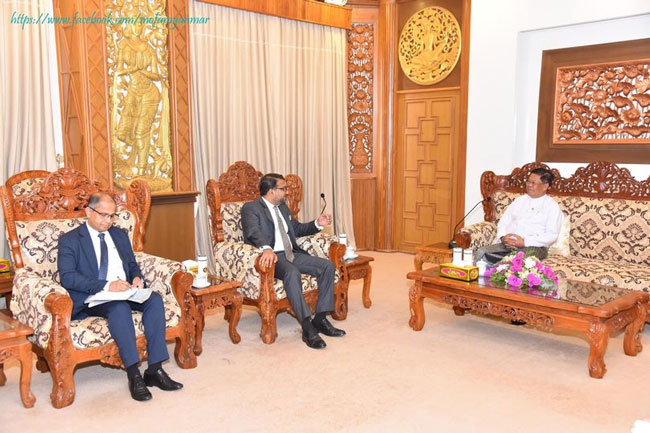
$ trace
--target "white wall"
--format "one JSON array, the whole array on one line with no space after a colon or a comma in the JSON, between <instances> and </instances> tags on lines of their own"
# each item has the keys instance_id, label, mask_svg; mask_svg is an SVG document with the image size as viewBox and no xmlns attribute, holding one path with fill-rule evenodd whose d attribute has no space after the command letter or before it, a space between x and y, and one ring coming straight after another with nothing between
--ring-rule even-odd
<instances>
[{"instance_id":1,"label":"white wall","mask_svg":"<svg viewBox=\"0 0 650 433\"><path fill-rule=\"evenodd\" d=\"M491 0L476 0L472 3L469 84L466 181L466 210L480 200L479 179L484 171L491 170L499 174L509 173L513 168L535 159L538 97L542 50L650 37L650 15L636 16L650 13L650 0L624 0L614 3L604 0ZM632 167L634 176L645 178L650 174L650 165ZM579 164L554 164L565 175L571 174ZM480 208L467 219L466 224L480 221L483 215ZM623 17L631 17L623 20L615 20Z\"/></svg>"}]
</instances>

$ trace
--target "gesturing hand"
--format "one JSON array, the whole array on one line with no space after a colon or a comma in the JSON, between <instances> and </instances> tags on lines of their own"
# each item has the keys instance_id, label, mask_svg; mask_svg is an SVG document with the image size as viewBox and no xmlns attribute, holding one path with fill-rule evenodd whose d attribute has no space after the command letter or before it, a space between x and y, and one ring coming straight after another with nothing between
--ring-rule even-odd
<instances>
[{"instance_id":1,"label":"gesturing hand","mask_svg":"<svg viewBox=\"0 0 650 433\"><path fill-rule=\"evenodd\" d=\"M331 224L332 222L332 215L330 214L323 214L318 217L317 221L316 221L319 226L327 226Z\"/></svg>"}]
</instances>

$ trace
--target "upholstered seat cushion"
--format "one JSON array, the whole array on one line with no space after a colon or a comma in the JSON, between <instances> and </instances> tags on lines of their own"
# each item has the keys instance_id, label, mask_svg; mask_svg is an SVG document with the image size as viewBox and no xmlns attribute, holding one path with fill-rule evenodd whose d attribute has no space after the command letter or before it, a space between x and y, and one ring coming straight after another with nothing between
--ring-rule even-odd
<instances>
[{"instance_id":1,"label":"upholstered seat cushion","mask_svg":"<svg viewBox=\"0 0 650 433\"><path fill-rule=\"evenodd\" d=\"M613 262L610 260L592 259L573 256L569 257L553 254L545 259L544 263L550 266L558 276L569 279L592 282L605 285L644 291L650 291L650 268L636 264L624 262Z\"/></svg>"}]
</instances>

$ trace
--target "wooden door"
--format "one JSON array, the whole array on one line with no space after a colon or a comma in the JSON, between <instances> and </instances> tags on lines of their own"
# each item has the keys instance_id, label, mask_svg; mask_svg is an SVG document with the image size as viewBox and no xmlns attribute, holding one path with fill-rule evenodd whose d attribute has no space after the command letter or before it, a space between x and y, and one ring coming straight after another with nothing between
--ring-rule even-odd
<instances>
[{"instance_id":1,"label":"wooden door","mask_svg":"<svg viewBox=\"0 0 650 433\"><path fill-rule=\"evenodd\" d=\"M457 217L455 211L457 207L456 198L453 193L458 182L459 171L458 166L460 114L460 90L456 89L398 93L397 102L397 113L394 197L394 220L393 243L396 250L413 252L416 246L437 242L448 242Z\"/></svg>"}]
</instances>

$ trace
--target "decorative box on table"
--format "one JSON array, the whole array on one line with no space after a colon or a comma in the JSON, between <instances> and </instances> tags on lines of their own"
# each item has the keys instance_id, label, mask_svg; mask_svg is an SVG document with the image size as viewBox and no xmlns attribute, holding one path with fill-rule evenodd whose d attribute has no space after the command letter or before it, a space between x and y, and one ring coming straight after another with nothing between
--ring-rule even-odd
<instances>
[{"instance_id":1,"label":"decorative box on table","mask_svg":"<svg viewBox=\"0 0 650 433\"><path fill-rule=\"evenodd\" d=\"M7 259L0 258L0 274L9 273L11 270L10 261Z\"/></svg>"},{"instance_id":2,"label":"decorative box on table","mask_svg":"<svg viewBox=\"0 0 650 433\"><path fill-rule=\"evenodd\" d=\"M445 277L459 280L464 281L472 281L478 279L479 273L478 267L474 266L465 266L455 265L452 263L444 263L440 264L439 271L441 276Z\"/></svg>"}]
</instances>

